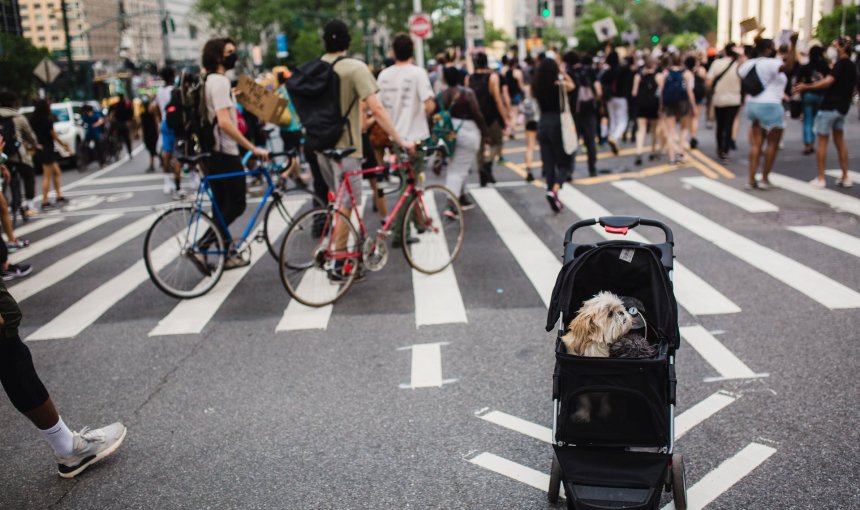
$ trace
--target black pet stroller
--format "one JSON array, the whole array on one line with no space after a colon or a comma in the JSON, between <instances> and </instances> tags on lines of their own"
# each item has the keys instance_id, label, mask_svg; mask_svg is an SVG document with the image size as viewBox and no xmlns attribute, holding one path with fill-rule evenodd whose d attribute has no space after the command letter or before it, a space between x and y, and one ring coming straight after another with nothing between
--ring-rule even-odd
<instances>
[{"instance_id":1,"label":"black pet stroller","mask_svg":"<svg viewBox=\"0 0 860 510\"><path fill-rule=\"evenodd\" d=\"M658 221L635 217L612 216L580 221L569 227L564 239L564 263L553 291L546 328L548 332L558 324L555 370L553 376L553 457L549 490L549 502L556 503L563 482L568 508L579 510L650 510L659 508L662 490L673 493L676 510L686 509L686 487L683 458L673 451L676 380L674 360L680 341L676 304L671 278L673 263L673 236L669 227ZM641 300L645 312L647 339L658 348L654 358L635 359L584 357L568 354L560 337L584 301L604 290ZM609 233L623 234L640 225L661 228L665 235L665 242L658 244L613 240L590 244L577 244L571 241L575 230L599 224ZM578 409L586 403L590 409L587 419L576 415Z\"/></svg>"}]
</instances>

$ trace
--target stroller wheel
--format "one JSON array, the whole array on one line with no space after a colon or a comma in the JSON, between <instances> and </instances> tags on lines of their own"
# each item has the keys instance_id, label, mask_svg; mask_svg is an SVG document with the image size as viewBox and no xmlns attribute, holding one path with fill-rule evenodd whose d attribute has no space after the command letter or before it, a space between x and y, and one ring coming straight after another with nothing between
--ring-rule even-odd
<instances>
[{"instance_id":1,"label":"stroller wheel","mask_svg":"<svg viewBox=\"0 0 860 510\"><path fill-rule=\"evenodd\" d=\"M685 470L683 458L682 454L673 454L672 459L672 488L674 504L676 510L686 510L687 506L687 495Z\"/></svg>"},{"instance_id":2,"label":"stroller wheel","mask_svg":"<svg viewBox=\"0 0 860 510\"><path fill-rule=\"evenodd\" d=\"M554 452L551 467L550 480L548 490L548 499L550 503L555 504L558 502L560 494L561 476L561 469L560 464Z\"/></svg>"}]
</instances>

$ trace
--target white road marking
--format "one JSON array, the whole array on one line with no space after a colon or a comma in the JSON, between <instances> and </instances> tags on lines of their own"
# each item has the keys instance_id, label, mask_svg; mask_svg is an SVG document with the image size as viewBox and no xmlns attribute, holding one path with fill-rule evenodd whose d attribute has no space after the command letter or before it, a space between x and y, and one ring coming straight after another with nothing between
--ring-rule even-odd
<instances>
[{"instance_id":1,"label":"white road marking","mask_svg":"<svg viewBox=\"0 0 860 510\"><path fill-rule=\"evenodd\" d=\"M72 199L68 205L64 207L64 211L73 212L92 208L100 204L106 200L106 196L96 195L83 196L81 199Z\"/></svg>"},{"instance_id":2,"label":"white road marking","mask_svg":"<svg viewBox=\"0 0 860 510\"><path fill-rule=\"evenodd\" d=\"M147 185L143 186L135 186L98 189L87 189L75 191L64 192L63 195L69 197L74 197L98 195L115 194L131 192L139 192L159 190L163 189L163 185Z\"/></svg>"},{"instance_id":3,"label":"white road marking","mask_svg":"<svg viewBox=\"0 0 860 510\"><path fill-rule=\"evenodd\" d=\"M73 338L93 323L109 309L129 294L150 277L145 266L145 262L141 259L126 270L100 286L78 301L28 337L26 341L39 340ZM163 269L177 254L175 239L170 239L157 247L153 254L152 260L156 270Z\"/></svg>"},{"instance_id":4,"label":"white road marking","mask_svg":"<svg viewBox=\"0 0 860 510\"><path fill-rule=\"evenodd\" d=\"M156 327L148 333L148 337L156 336L190 334L199 334L214 316L233 290L258 261L269 253L265 246L256 246L257 250L252 250L249 265L224 272L215 286L207 293L197 298L180 301L168 315L161 319ZM279 233L287 227L280 215L273 215L272 219L276 222L274 231ZM251 233L250 239L253 240L262 227Z\"/></svg>"},{"instance_id":5,"label":"white road marking","mask_svg":"<svg viewBox=\"0 0 860 510\"><path fill-rule=\"evenodd\" d=\"M547 443L552 443L552 429L497 410L493 410L486 413L480 414L476 414L477 417L489 422Z\"/></svg>"},{"instance_id":6,"label":"white road marking","mask_svg":"<svg viewBox=\"0 0 860 510\"><path fill-rule=\"evenodd\" d=\"M853 197L853 196L829 189L821 189L811 186L808 182L779 174L771 173L769 178L772 184L789 191L826 204L835 209L847 212L855 215L860 216L860 199Z\"/></svg>"},{"instance_id":7,"label":"white road marking","mask_svg":"<svg viewBox=\"0 0 860 510\"><path fill-rule=\"evenodd\" d=\"M762 199L710 178L702 176L697 177L688 177L682 178L682 181L717 198L750 212L754 213L763 212L774 212L780 210L777 206Z\"/></svg>"},{"instance_id":8,"label":"white road marking","mask_svg":"<svg viewBox=\"0 0 860 510\"><path fill-rule=\"evenodd\" d=\"M613 185L657 212L693 232L729 253L777 279L830 309L856 308L860 307L860 294L836 281L767 247L763 246L728 229L637 181L618 181Z\"/></svg>"},{"instance_id":9,"label":"white road marking","mask_svg":"<svg viewBox=\"0 0 860 510\"><path fill-rule=\"evenodd\" d=\"M153 223L157 215L151 215L139 219L104 238L89 245L83 249L69 255L49 266L36 272L33 276L22 280L11 288L17 301L21 302L28 298L70 276L88 264L129 242L147 230Z\"/></svg>"},{"instance_id":10,"label":"white road marking","mask_svg":"<svg viewBox=\"0 0 860 510\"><path fill-rule=\"evenodd\" d=\"M753 442L732 457L726 460L687 490L688 510L701 510L712 502L760 465L776 452L774 448ZM661 510L675 510L674 503L670 503Z\"/></svg>"},{"instance_id":11,"label":"white road marking","mask_svg":"<svg viewBox=\"0 0 860 510\"><path fill-rule=\"evenodd\" d=\"M44 219L36 219L30 220L27 224L14 229L16 237L24 236L63 221L63 218L46 218Z\"/></svg>"},{"instance_id":12,"label":"white road marking","mask_svg":"<svg viewBox=\"0 0 860 510\"><path fill-rule=\"evenodd\" d=\"M673 284L677 302L690 313L697 316L703 315L738 313L742 310L728 298L682 264L675 259L674 266ZM581 219L594 218L611 215L611 213L585 194L574 187L564 186L558 194L565 206ZM634 231L629 231L625 239L636 242L650 243L647 238ZM617 235L607 233L600 225L596 225L592 228L604 238L616 240L621 238Z\"/></svg>"},{"instance_id":13,"label":"white road marking","mask_svg":"<svg viewBox=\"0 0 860 510\"><path fill-rule=\"evenodd\" d=\"M523 271L531 282L544 304L548 307L557 276L561 268L561 261L559 257L547 248L545 244L538 238L512 207L508 204L496 190L491 188L481 188L471 190L472 196L484 212L494 228Z\"/></svg>"},{"instance_id":14,"label":"white road marking","mask_svg":"<svg viewBox=\"0 0 860 510\"><path fill-rule=\"evenodd\" d=\"M85 183L83 185L95 186L102 185L108 185L123 184L132 182L151 181L163 181L163 173L151 173L149 174L131 175L127 176L109 177L92 180Z\"/></svg>"},{"instance_id":15,"label":"white road marking","mask_svg":"<svg viewBox=\"0 0 860 510\"><path fill-rule=\"evenodd\" d=\"M740 379L765 377L769 374L756 374L703 327L699 325L686 327L680 327L680 333L684 340L688 343L721 375L717 378L707 378L706 381L711 381L727 379Z\"/></svg>"},{"instance_id":16,"label":"white road marking","mask_svg":"<svg viewBox=\"0 0 860 510\"><path fill-rule=\"evenodd\" d=\"M411 269L415 307L415 318L416 326L455 323L467 323L465 308L453 265L450 265L439 273L428 275L414 269ZM413 254L419 261L421 256L420 249L434 246L448 253L447 240L442 232L428 232L419 235L420 243L413 246ZM424 194L423 201L428 215L435 225L443 226L442 220L438 212L437 205L432 195Z\"/></svg>"},{"instance_id":17,"label":"white road marking","mask_svg":"<svg viewBox=\"0 0 860 510\"><path fill-rule=\"evenodd\" d=\"M789 226L787 229L816 241L854 256L860 258L860 238L849 235L832 228L823 226Z\"/></svg>"},{"instance_id":18,"label":"white road marking","mask_svg":"<svg viewBox=\"0 0 860 510\"><path fill-rule=\"evenodd\" d=\"M547 492L549 487L550 477L548 474L533 469L488 452L484 452L468 459L469 462L488 470L525 484L542 491ZM563 494L564 489L562 484L561 490Z\"/></svg>"},{"instance_id":19,"label":"white road marking","mask_svg":"<svg viewBox=\"0 0 860 510\"><path fill-rule=\"evenodd\" d=\"M674 425L675 439L677 440L684 436L687 432L697 425L701 423L732 403L737 400L737 397L721 390L711 395L679 415L675 419Z\"/></svg>"},{"instance_id":20,"label":"white road marking","mask_svg":"<svg viewBox=\"0 0 860 510\"><path fill-rule=\"evenodd\" d=\"M52 235L40 240L31 243L29 247L24 250L20 250L14 254L13 260L17 263L22 262L36 255L72 240L79 238L89 231L122 216L118 214L105 214L85 220L70 226Z\"/></svg>"},{"instance_id":21,"label":"white road marking","mask_svg":"<svg viewBox=\"0 0 860 510\"><path fill-rule=\"evenodd\" d=\"M826 175L834 178L838 180L842 179L842 173L841 169L831 169L825 171ZM849 170L848 172L848 176L850 180L856 183L860 183L860 172Z\"/></svg>"},{"instance_id":22,"label":"white road marking","mask_svg":"<svg viewBox=\"0 0 860 510\"><path fill-rule=\"evenodd\" d=\"M64 192L87 184L131 161L132 160L124 158L109 165L104 168L73 182L63 185L63 190ZM145 149L142 144L132 149L132 159ZM41 202L41 195L33 199L37 202ZM55 195L53 191L51 191L48 197L54 197Z\"/></svg>"},{"instance_id":23,"label":"white road marking","mask_svg":"<svg viewBox=\"0 0 860 510\"><path fill-rule=\"evenodd\" d=\"M439 343L418 344L398 349L399 350L412 350L411 382L408 384L401 384L400 387L404 389L411 389L431 387L440 387L444 384L454 382L455 379L442 380L441 346L449 344L446 342L437 342Z\"/></svg>"}]
</instances>

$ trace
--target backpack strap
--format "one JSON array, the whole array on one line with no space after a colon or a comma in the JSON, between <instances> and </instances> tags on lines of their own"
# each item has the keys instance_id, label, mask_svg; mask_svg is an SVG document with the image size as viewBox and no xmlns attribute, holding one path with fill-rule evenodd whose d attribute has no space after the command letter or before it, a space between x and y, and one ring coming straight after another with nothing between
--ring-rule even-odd
<instances>
[{"instance_id":1,"label":"backpack strap","mask_svg":"<svg viewBox=\"0 0 860 510\"><path fill-rule=\"evenodd\" d=\"M356 94L347 109L342 116L342 123L346 124L348 133L350 146L355 146L351 130L351 124L349 120L349 115L356 102L358 101L358 95ZM350 57L343 55L338 57L330 64L334 73L334 68L337 63Z\"/></svg>"},{"instance_id":2,"label":"backpack strap","mask_svg":"<svg viewBox=\"0 0 860 510\"><path fill-rule=\"evenodd\" d=\"M711 87L715 90L718 83L731 68L736 62L737 58L732 58L731 60L725 69L718 75L715 78Z\"/></svg>"}]
</instances>

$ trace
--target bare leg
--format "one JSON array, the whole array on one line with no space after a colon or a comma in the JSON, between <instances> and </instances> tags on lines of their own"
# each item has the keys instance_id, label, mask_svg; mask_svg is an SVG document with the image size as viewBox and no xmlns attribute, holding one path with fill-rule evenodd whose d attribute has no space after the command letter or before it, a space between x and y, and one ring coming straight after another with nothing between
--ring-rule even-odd
<instances>
[{"instance_id":1,"label":"bare leg","mask_svg":"<svg viewBox=\"0 0 860 510\"><path fill-rule=\"evenodd\" d=\"M377 177L373 176L369 180L372 191L372 195L377 208L377 210L382 218L387 218L388 214L387 202L384 195L380 191Z\"/></svg>"},{"instance_id":2,"label":"bare leg","mask_svg":"<svg viewBox=\"0 0 860 510\"><path fill-rule=\"evenodd\" d=\"M839 129L833 129L833 138L837 151L842 172L842 180L843 182L848 180L848 172L849 168L848 161L848 153L847 148L844 142L844 131Z\"/></svg>"},{"instance_id":3,"label":"bare leg","mask_svg":"<svg viewBox=\"0 0 860 510\"><path fill-rule=\"evenodd\" d=\"M769 184L769 174L773 167L783 132L783 130L781 129L776 128L769 131L767 135L767 148L765 153L765 157L762 174L762 181L767 184Z\"/></svg>"},{"instance_id":4,"label":"bare leg","mask_svg":"<svg viewBox=\"0 0 860 510\"><path fill-rule=\"evenodd\" d=\"M48 194L50 185L51 167L50 165L43 165L42 186L42 205L48 204Z\"/></svg>"},{"instance_id":5,"label":"bare leg","mask_svg":"<svg viewBox=\"0 0 860 510\"><path fill-rule=\"evenodd\" d=\"M816 154L818 173L817 180L824 182L825 180L825 170L827 154L827 147L829 139L829 135L817 135L818 144Z\"/></svg>"},{"instance_id":6,"label":"bare leg","mask_svg":"<svg viewBox=\"0 0 860 510\"><path fill-rule=\"evenodd\" d=\"M57 199L62 198L61 187L61 171L58 164L54 163L52 166L53 170L53 174L52 176L55 193Z\"/></svg>"},{"instance_id":7,"label":"bare leg","mask_svg":"<svg viewBox=\"0 0 860 510\"><path fill-rule=\"evenodd\" d=\"M525 161L527 170L530 172L534 161L534 152L537 142L537 135L535 131L526 131L526 148Z\"/></svg>"},{"instance_id":8,"label":"bare leg","mask_svg":"<svg viewBox=\"0 0 860 510\"><path fill-rule=\"evenodd\" d=\"M17 240L14 234L11 217L5 194L0 193L0 222L2 222L2 227L7 237L7 241L14 244Z\"/></svg>"},{"instance_id":9,"label":"bare leg","mask_svg":"<svg viewBox=\"0 0 860 510\"><path fill-rule=\"evenodd\" d=\"M41 430L47 430L56 425L59 421L59 414L50 396L45 402L38 407L24 414L35 426Z\"/></svg>"},{"instance_id":10,"label":"bare leg","mask_svg":"<svg viewBox=\"0 0 860 510\"><path fill-rule=\"evenodd\" d=\"M648 123L648 119L644 118L637 118L636 145L636 153L637 157L641 157L644 145ZM652 138L653 140L653 133Z\"/></svg>"},{"instance_id":11,"label":"bare leg","mask_svg":"<svg viewBox=\"0 0 860 510\"><path fill-rule=\"evenodd\" d=\"M730 140L734 141L737 140L739 130L741 114L740 116L740 109L738 113L735 117L732 128L732 139Z\"/></svg>"},{"instance_id":12,"label":"bare leg","mask_svg":"<svg viewBox=\"0 0 860 510\"><path fill-rule=\"evenodd\" d=\"M755 122L750 126L749 137L750 148L749 159L748 183L752 186L754 186L756 182L756 174L760 155L764 137L763 131L757 122Z\"/></svg>"},{"instance_id":13,"label":"bare leg","mask_svg":"<svg viewBox=\"0 0 860 510\"><path fill-rule=\"evenodd\" d=\"M682 153L683 150L677 140L676 123L676 118L673 116L666 116L663 123L666 140L666 149L670 162L674 162L677 155Z\"/></svg>"}]
</instances>

